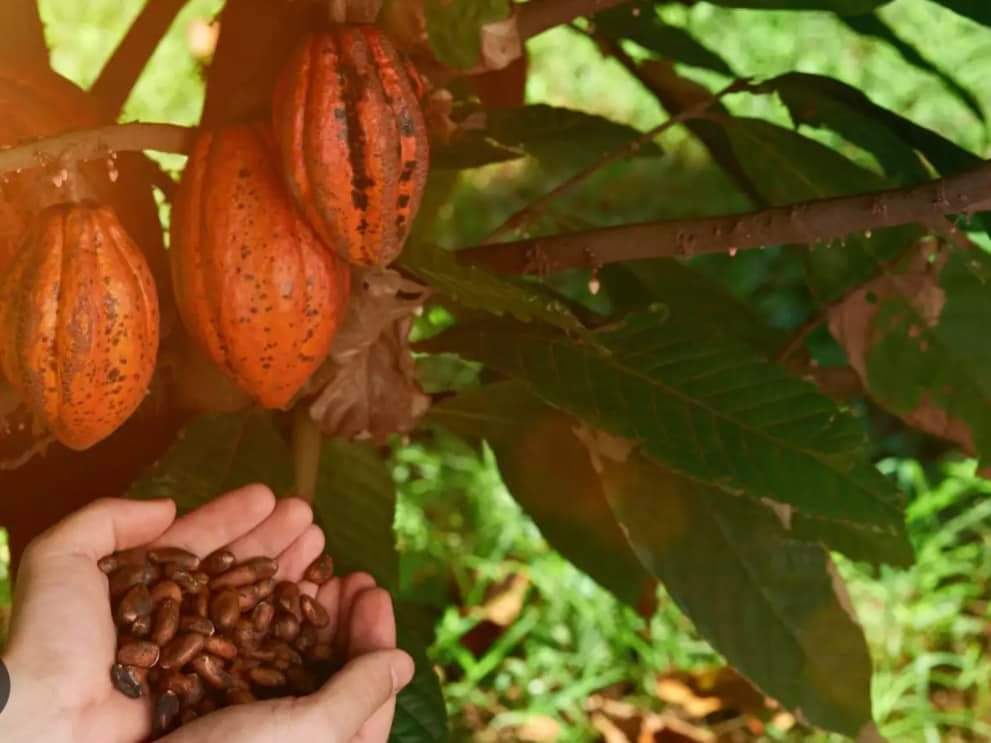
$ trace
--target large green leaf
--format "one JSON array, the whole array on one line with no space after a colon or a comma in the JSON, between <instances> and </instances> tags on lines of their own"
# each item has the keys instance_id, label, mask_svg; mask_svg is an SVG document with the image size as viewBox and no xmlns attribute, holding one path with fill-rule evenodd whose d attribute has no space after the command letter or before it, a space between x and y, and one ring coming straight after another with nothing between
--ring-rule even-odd
<instances>
[{"instance_id":1,"label":"large green leaf","mask_svg":"<svg viewBox=\"0 0 991 743\"><path fill-rule=\"evenodd\" d=\"M314 504L315 518L326 534L328 553L334 555L336 570L343 573L362 571L372 574L380 585L394 592L398 587L398 564L393 527L396 501L395 488L387 462L372 445L331 440L324 444L321 456Z\"/></svg>"},{"instance_id":2,"label":"large green leaf","mask_svg":"<svg viewBox=\"0 0 991 743\"><path fill-rule=\"evenodd\" d=\"M195 420L182 430L171 448L146 474L133 483L127 497L142 499L166 497L174 499L182 512L197 508L225 492L251 483L264 483L278 495L286 494L293 483L292 459L287 443L274 427L271 414L259 412L204 416Z\"/></svg>"},{"instance_id":3,"label":"large green leaf","mask_svg":"<svg viewBox=\"0 0 991 743\"><path fill-rule=\"evenodd\" d=\"M874 342L867 358L868 384L871 394L896 412L908 414L924 403L938 408L967 425L975 448L984 463L991 462L991 344L975 340L984 337L991 324L991 293L987 290L991 277L991 258L979 253L968 255L958 253L950 257L939 276L942 303L936 324L930 325L911 304L914 297L890 297L882 302L873 323Z\"/></svg>"},{"instance_id":4,"label":"large green leaf","mask_svg":"<svg viewBox=\"0 0 991 743\"><path fill-rule=\"evenodd\" d=\"M511 0L426 0L424 7L430 44L439 60L452 67L466 69L476 66L481 60L481 29L483 25L508 18L511 10Z\"/></svg>"},{"instance_id":5,"label":"large green leaf","mask_svg":"<svg viewBox=\"0 0 991 743\"><path fill-rule=\"evenodd\" d=\"M628 39L664 58L669 58L687 65L711 70L731 77L735 74L729 64L716 53L706 47L683 29L666 24L654 12L649 1L636 4L639 12L635 13L626 5L595 15L594 22L597 31L615 39Z\"/></svg>"},{"instance_id":6,"label":"large green leaf","mask_svg":"<svg viewBox=\"0 0 991 743\"><path fill-rule=\"evenodd\" d=\"M482 310L498 315L508 314L522 321L539 321L567 330L580 330L581 324L560 300L549 295L543 288L500 276L459 262L455 253L427 243L413 243L407 247L399 261L399 266L436 290L470 309Z\"/></svg>"},{"instance_id":7,"label":"large green leaf","mask_svg":"<svg viewBox=\"0 0 991 743\"><path fill-rule=\"evenodd\" d=\"M741 118L724 118L722 122L742 165L770 204L779 205L881 189L888 185L882 177L857 165L834 150L794 132L760 120ZM809 251L807 260L810 284L821 302L839 298L848 288L869 278L876 272L880 261L890 260L913 241L918 231L914 228L895 228L875 232L870 236L854 235L841 243Z\"/></svg>"},{"instance_id":8,"label":"large green leaf","mask_svg":"<svg viewBox=\"0 0 991 743\"><path fill-rule=\"evenodd\" d=\"M485 439L495 453L503 479L509 491L533 519L548 542L574 564L623 601L634 606L641 597L647 575L632 552L625 536L611 513L594 470L583 447L573 434L576 420L549 407L520 382L506 382L466 392L433 408L429 419L469 440Z\"/></svg>"},{"instance_id":9,"label":"large green leaf","mask_svg":"<svg viewBox=\"0 0 991 743\"><path fill-rule=\"evenodd\" d=\"M890 0L707 0L710 4L726 7L765 10L812 10L831 11L841 15L867 13L892 1Z\"/></svg>"},{"instance_id":10,"label":"large green leaf","mask_svg":"<svg viewBox=\"0 0 991 743\"><path fill-rule=\"evenodd\" d=\"M595 334L595 339L573 340L544 328L503 321L455 327L431 343L435 349L454 351L512 377L529 382L540 397L608 432L642 443L646 452L673 470L729 493L786 502L822 523L862 535L856 557L905 562L909 556L898 494L891 483L861 459L862 432L859 424L806 383L793 378L737 340L705 335L705 328L689 321L666 322L659 312L631 316L622 326Z\"/></svg>"},{"instance_id":11,"label":"large green leaf","mask_svg":"<svg viewBox=\"0 0 991 743\"><path fill-rule=\"evenodd\" d=\"M752 500L727 496L713 489L668 472L633 453L622 462L600 457L604 490L643 564L661 579L671 596L694 622L701 634L737 668L788 708L799 709L814 724L852 736L871 728L871 661L862 631L850 613L825 549L796 538L768 506Z\"/></svg>"},{"instance_id":12,"label":"large green leaf","mask_svg":"<svg viewBox=\"0 0 991 743\"><path fill-rule=\"evenodd\" d=\"M872 37L889 44L907 63L935 76L981 121L985 120L984 113L975 95L965 88L952 76L925 58L915 47L901 39L876 13L857 16L849 16L842 19L843 23L859 34Z\"/></svg>"},{"instance_id":13,"label":"large green leaf","mask_svg":"<svg viewBox=\"0 0 991 743\"><path fill-rule=\"evenodd\" d=\"M932 0L935 2L949 9L964 17L986 26L991 26L991 7L983 0Z\"/></svg>"},{"instance_id":14,"label":"large green leaf","mask_svg":"<svg viewBox=\"0 0 991 743\"><path fill-rule=\"evenodd\" d=\"M405 602L399 602L396 607L399 645L412 655L416 666L416 673L411 683L398 697L396 715L390 735L390 743L446 743L449 737L445 704L437 675L425 651L433 643L434 628L439 618L421 607Z\"/></svg>"}]
</instances>

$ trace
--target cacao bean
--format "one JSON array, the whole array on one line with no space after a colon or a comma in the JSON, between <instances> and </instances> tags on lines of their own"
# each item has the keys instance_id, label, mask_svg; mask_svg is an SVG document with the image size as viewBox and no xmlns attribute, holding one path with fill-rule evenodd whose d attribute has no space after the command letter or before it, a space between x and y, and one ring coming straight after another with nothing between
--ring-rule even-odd
<instances>
[{"instance_id":1,"label":"cacao bean","mask_svg":"<svg viewBox=\"0 0 991 743\"><path fill-rule=\"evenodd\" d=\"M315 627L311 624L306 624L301 627L299 634L293 643L294 647L301 653L308 653L314 648L318 641L318 634Z\"/></svg>"},{"instance_id":2,"label":"cacao bean","mask_svg":"<svg viewBox=\"0 0 991 743\"><path fill-rule=\"evenodd\" d=\"M160 655L160 649L158 645L147 641L135 640L122 645L117 652L117 662L122 665L148 669L154 666L158 663Z\"/></svg>"},{"instance_id":3,"label":"cacao bean","mask_svg":"<svg viewBox=\"0 0 991 743\"><path fill-rule=\"evenodd\" d=\"M294 583L287 581L283 581L277 584L274 593L275 604L277 608L284 612L291 614L298 620L302 619L300 603L300 592L298 586Z\"/></svg>"},{"instance_id":4,"label":"cacao bean","mask_svg":"<svg viewBox=\"0 0 991 743\"><path fill-rule=\"evenodd\" d=\"M156 611L151 639L157 644L163 647L169 644L175 637L178 632L180 619L180 604L172 599L164 599Z\"/></svg>"},{"instance_id":5,"label":"cacao bean","mask_svg":"<svg viewBox=\"0 0 991 743\"><path fill-rule=\"evenodd\" d=\"M322 605L317 601L308 595L303 594L300 598L300 603L303 615L307 622L318 628L325 628L329 623L329 615Z\"/></svg>"},{"instance_id":6,"label":"cacao bean","mask_svg":"<svg viewBox=\"0 0 991 743\"><path fill-rule=\"evenodd\" d=\"M274 621L272 628L273 634L279 639L289 642L293 641L298 637L300 630L300 623L293 614L281 613Z\"/></svg>"},{"instance_id":7,"label":"cacao bean","mask_svg":"<svg viewBox=\"0 0 991 743\"><path fill-rule=\"evenodd\" d=\"M160 735L169 731L173 728L179 717L181 707L178 695L171 691L165 691L158 697L154 708L153 729L156 735Z\"/></svg>"},{"instance_id":8,"label":"cacao bean","mask_svg":"<svg viewBox=\"0 0 991 743\"><path fill-rule=\"evenodd\" d=\"M145 615L137 618L132 624L130 628L130 634L139 639L144 639L148 637L151 631L152 625L152 617L149 613Z\"/></svg>"},{"instance_id":9,"label":"cacao bean","mask_svg":"<svg viewBox=\"0 0 991 743\"><path fill-rule=\"evenodd\" d=\"M180 623L180 629L185 632L194 632L209 637L215 634L215 626L209 619L193 615L186 615L181 618Z\"/></svg>"},{"instance_id":10,"label":"cacao bean","mask_svg":"<svg viewBox=\"0 0 991 743\"><path fill-rule=\"evenodd\" d=\"M226 693L226 701L231 705L249 704L258 700L248 689L240 688L231 688Z\"/></svg>"},{"instance_id":11,"label":"cacao bean","mask_svg":"<svg viewBox=\"0 0 991 743\"><path fill-rule=\"evenodd\" d=\"M305 571L303 576L304 580L317 584L319 586L329 582L333 577L333 559L328 555L324 554L315 559Z\"/></svg>"},{"instance_id":12,"label":"cacao bean","mask_svg":"<svg viewBox=\"0 0 991 743\"><path fill-rule=\"evenodd\" d=\"M206 638L202 635L194 633L188 633L177 636L162 649L159 665L164 669L178 669L191 661L203 649Z\"/></svg>"},{"instance_id":13,"label":"cacao bean","mask_svg":"<svg viewBox=\"0 0 991 743\"><path fill-rule=\"evenodd\" d=\"M199 654L191 662L191 666L207 685L215 689L222 690L230 689L234 683L232 675L224 668L221 659L208 654Z\"/></svg>"},{"instance_id":14,"label":"cacao bean","mask_svg":"<svg viewBox=\"0 0 991 743\"><path fill-rule=\"evenodd\" d=\"M255 583L260 579L254 567L249 564L242 564L236 566L225 572L212 578L209 587L212 590L217 590L225 588L238 588Z\"/></svg>"},{"instance_id":15,"label":"cacao bean","mask_svg":"<svg viewBox=\"0 0 991 743\"><path fill-rule=\"evenodd\" d=\"M268 648L252 648L245 653L248 659L271 663L276 660L276 654L275 650Z\"/></svg>"},{"instance_id":16,"label":"cacao bean","mask_svg":"<svg viewBox=\"0 0 991 743\"><path fill-rule=\"evenodd\" d=\"M317 643L308 655L309 659L316 662L323 662L332 660L333 654L332 645L329 643Z\"/></svg>"},{"instance_id":17,"label":"cacao bean","mask_svg":"<svg viewBox=\"0 0 991 743\"><path fill-rule=\"evenodd\" d=\"M140 617L150 614L153 608L152 598L146 585L139 583L128 590L118 605L117 616L117 622L121 625L131 625Z\"/></svg>"},{"instance_id":18,"label":"cacao bean","mask_svg":"<svg viewBox=\"0 0 991 743\"><path fill-rule=\"evenodd\" d=\"M176 547L159 547L150 550L148 553L148 558L151 562L160 564L171 563L186 571L194 571L198 569L201 562L198 556L184 549Z\"/></svg>"},{"instance_id":19,"label":"cacao bean","mask_svg":"<svg viewBox=\"0 0 991 743\"><path fill-rule=\"evenodd\" d=\"M143 685L140 676L136 673L137 669L132 666L116 663L111 667L111 678L113 686L124 695L132 699L136 699L142 696L143 692Z\"/></svg>"},{"instance_id":20,"label":"cacao bean","mask_svg":"<svg viewBox=\"0 0 991 743\"><path fill-rule=\"evenodd\" d=\"M263 635L268 633L272 623L275 613L275 609L273 605L267 601L263 601L256 606L252 613L252 622L256 632Z\"/></svg>"},{"instance_id":21,"label":"cacao bean","mask_svg":"<svg viewBox=\"0 0 991 743\"><path fill-rule=\"evenodd\" d=\"M204 585L199 582L192 574L184 570L178 569L173 571L168 577L179 586L182 591L187 594L197 594L204 590Z\"/></svg>"},{"instance_id":22,"label":"cacao bean","mask_svg":"<svg viewBox=\"0 0 991 743\"><path fill-rule=\"evenodd\" d=\"M196 673L186 674L189 681L189 686L185 694L181 695L183 704L191 707L196 705L204 698L206 691L202 678Z\"/></svg>"},{"instance_id":23,"label":"cacao bean","mask_svg":"<svg viewBox=\"0 0 991 743\"><path fill-rule=\"evenodd\" d=\"M234 554L228 550L224 549L220 549L210 554L201 562L201 569L211 577L225 572L231 568L236 562L236 558Z\"/></svg>"},{"instance_id":24,"label":"cacao bean","mask_svg":"<svg viewBox=\"0 0 991 743\"><path fill-rule=\"evenodd\" d=\"M286 676L282 671L269 667L262 666L248 670L248 675L252 683L265 688L275 688L285 686L287 682Z\"/></svg>"},{"instance_id":25,"label":"cacao bean","mask_svg":"<svg viewBox=\"0 0 991 743\"><path fill-rule=\"evenodd\" d=\"M258 593L258 588L259 584L255 583L248 586L244 586L238 589L238 594L239 610L241 613L250 611L255 607L260 600Z\"/></svg>"},{"instance_id":26,"label":"cacao bean","mask_svg":"<svg viewBox=\"0 0 991 743\"><path fill-rule=\"evenodd\" d=\"M236 645L228 639L217 635L215 635L206 639L204 646L204 651L228 661L235 659L238 655L238 649Z\"/></svg>"},{"instance_id":27,"label":"cacao bean","mask_svg":"<svg viewBox=\"0 0 991 743\"><path fill-rule=\"evenodd\" d=\"M115 555L109 555L100 559L97 564L99 569L105 574L108 575L116 571L120 566L120 559Z\"/></svg>"},{"instance_id":28,"label":"cacao bean","mask_svg":"<svg viewBox=\"0 0 991 743\"><path fill-rule=\"evenodd\" d=\"M149 585L159 578L159 571L152 565L145 564L143 565L123 565L113 572L109 577L110 594L113 599L122 596L133 587L139 584Z\"/></svg>"},{"instance_id":29,"label":"cacao bean","mask_svg":"<svg viewBox=\"0 0 991 743\"><path fill-rule=\"evenodd\" d=\"M208 591L203 591L190 598L191 598L190 612L199 616L208 617L209 615L208 609L210 596Z\"/></svg>"},{"instance_id":30,"label":"cacao bean","mask_svg":"<svg viewBox=\"0 0 991 743\"><path fill-rule=\"evenodd\" d=\"M182 603L183 595L181 589L173 580L163 580L153 586L150 593L153 603L157 604L166 599L171 599L178 603Z\"/></svg>"},{"instance_id":31,"label":"cacao bean","mask_svg":"<svg viewBox=\"0 0 991 743\"><path fill-rule=\"evenodd\" d=\"M274 558L266 557L255 557L243 563L250 566L255 570L258 580L262 580L270 578L276 575L278 571L278 562Z\"/></svg>"},{"instance_id":32,"label":"cacao bean","mask_svg":"<svg viewBox=\"0 0 991 743\"><path fill-rule=\"evenodd\" d=\"M239 595L235 589L225 589L213 595L210 601L210 615L216 627L222 630L226 630L232 628L238 620L240 612Z\"/></svg>"},{"instance_id":33,"label":"cacao bean","mask_svg":"<svg viewBox=\"0 0 991 743\"><path fill-rule=\"evenodd\" d=\"M254 646L257 641L257 638L252 621L245 619L238 619L235 624L232 630L231 635L234 642L238 647L242 649Z\"/></svg>"},{"instance_id":34,"label":"cacao bean","mask_svg":"<svg viewBox=\"0 0 991 743\"><path fill-rule=\"evenodd\" d=\"M269 598L273 595L277 582L274 578L267 578L255 584L255 591L259 600L264 600Z\"/></svg>"}]
</instances>

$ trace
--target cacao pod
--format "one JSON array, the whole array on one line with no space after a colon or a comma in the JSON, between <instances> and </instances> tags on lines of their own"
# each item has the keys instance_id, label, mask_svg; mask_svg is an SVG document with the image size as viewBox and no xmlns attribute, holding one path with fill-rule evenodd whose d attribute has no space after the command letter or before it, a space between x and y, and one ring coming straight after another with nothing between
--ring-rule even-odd
<instances>
[{"instance_id":1,"label":"cacao pod","mask_svg":"<svg viewBox=\"0 0 991 743\"><path fill-rule=\"evenodd\" d=\"M51 207L40 215L29 239L10 264L0 286L0 369L27 405L46 422L58 440L70 448L83 450L107 437L129 418L144 398L155 368L159 337L159 312L156 286L142 254L124 230L112 208L86 203Z\"/></svg>"},{"instance_id":2,"label":"cacao pod","mask_svg":"<svg viewBox=\"0 0 991 743\"><path fill-rule=\"evenodd\" d=\"M192 340L246 392L265 407L280 408L287 405L327 355L347 304L350 287L349 267L329 252L290 201L274 164L274 151L270 133L262 125L240 125L198 135L175 198L170 247L176 303Z\"/></svg>"},{"instance_id":3,"label":"cacao pod","mask_svg":"<svg viewBox=\"0 0 991 743\"><path fill-rule=\"evenodd\" d=\"M282 168L289 190L303 214L328 246L353 264L383 266L398 257L420 205L428 171L429 147L426 128L407 62L380 30L372 26L337 26L329 31L308 35L287 61L276 87L273 103L275 132Z\"/></svg>"}]
</instances>

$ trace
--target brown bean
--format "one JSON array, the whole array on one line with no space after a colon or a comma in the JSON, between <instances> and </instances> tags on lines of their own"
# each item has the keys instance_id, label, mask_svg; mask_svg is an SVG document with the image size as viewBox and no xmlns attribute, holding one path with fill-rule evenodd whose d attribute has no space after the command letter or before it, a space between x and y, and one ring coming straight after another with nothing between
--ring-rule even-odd
<instances>
[{"instance_id":1,"label":"brown bean","mask_svg":"<svg viewBox=\"0 0 991 743\"><path fill-rule=\"evenodd\" d=\"M181 618L180 623L180 629L185 632L195 632L208 637L215 634L215 625L207 618L201 617L194 615L186 615Z\"/></svg>"},{"instance_id":2,"label":"brown bean","mask_svg":"<svg viewBox=\"0 0 991 743\"><path fill-rule=\"evenodd\" d=\"M208 610L210 595L208 591L203 591L191 597L190 612L199 616L206 617L210 616Z\"/></svg>"},{"instance_id":3,"label":"brown bean","mask_svg":"<svg viewBox=\"0 0 991 743\"><path fill-rule=\"evenodd\" d=\"M272 629L273 634L279 639L290 642L296 639L300 632L300 622L291 614L281 612L274 622Z\"/></svg>"},{"instance_id":4,"label":"brown bean","mask_svg":"<svg viewBox=\"0 0 991 743\"><path fill-rule=\"evenodd\" d=\"M329 661L332 659L333 655L332 645L329 643L317 643L310 652L308 656L309 659L316 662Z\"/></svg>"},{"instance_id":5,"label":"brown bean","mask_svg":"<svg viewBox=\"0 0 991 743\"><path fill-rule=\"evenodd\" d=\"M257 594L260 600L264 600L270 598L273 594L278 581L271 577L262 580L255 584Z\"/></svg>"},{"instance_id":6,"label":"brown bean","mask_svg":"<svg viewBox=\"0 0 991 743\"><path fill-rule=\"evenodd\" d=\"M153 604L147 586L139 583L128 590L118 605L116 618L119 625L130 625L140 617L150 614L153 608Z\"/></svg>"},{"instance_id":7,"label":"brown bean","mask_svg":"<svg viewBox=\"0 0 991 743\"><path fill-rule=\"evenodd\" d=\"M238 593L239 612L250 612L260 600L258 593L258 584L256 583L236 589Z\"/></svg>"},{"instance_id":8,"label":"brown bean","mask_svg":"<svg viewBox=\"0 0 991 743\"><path fill-rule=\"evenodd\" d=\"M125 643L117 650L117 663L128 666L135 666L141 668L151 668L159 661L160 649L155 643L139 640L133 640Z\"/></svg>"},{"instance_id":9,"label":"brown bean","mask_svg":"<svg viewBox=\"0 0 991 743\"><path fill-rule=\"evenodd\" d=\"M165 599L158 607L155 614L151 639L157 644L164 647L174 639L179 629L180 613L180 604L172 599Z\"/></svg>"},{"instance_id":10,"label":"brown bean","mask_svg":"<svg viewBox=\"0 0 991 743\"><path fill-rule=\"evenodd\" d=\"M188 693L192 686L191 679L196 675L188 675L175 670L171 670L164 673L158 681L157 685L160 690L165 691L172 691L181 697Z\"/></svg>"},{"instance_id":11,"label":"brown bean","mask_svg":"<svg viewBox=\"0 0 991 743\"><path fill-rule=\"evenodd\" d=\"M315 627L310 624L304 624L300 630L299 634L293 643L294 647L301 653L308 653L315 647L318 641L318 634Z\"/></svg>"},{"instance_id":12,"label":"brown bean","mask_svg":"<svg viewBox=\"0 0 991 743\"><path fill-rule=\"evenodd\" d=\"M333 561L331 557L325 554L318 557L305 571L303 576L304 580L309 581L318 585L322 585L330 581L333 577Z\"/></svg>"},{"instance_id":13,"label":"brown bean","mask_svg":"<svg viewBox=\"0 0 991 743\"><path fill-rule=\"evenodd\" d=\"M189 594L197 594L204 590L205 587L197 581L195 577L190 572L182 570L174 570L168 577L179 586L184 593Z\"/></svg>"},{"instance_id":14,"label":"brown bean","mask_svg":"<svg viewBox=\"0 0 991 743\"><path fill-rule=\"evenodd\" d=\"M283 581L277 584L274 594L275 602L276 607L282 611L293 615L298 620L302 619L300 603L300 592L297 584L287 581Z\"/></svg>"},{"instance_id":15,"label":"brown bean","mask_svg":"<svg viewBox=\"0 0 991 743\"><path fill-rule=\"evenodd\" d=\"M318 628L325 628L329 623L329 616L327 612L321 604L313 598L305 594L300 597L300 602L303 615L306 621Z\"/></svg>"},{"instance_id":16,"label":"brown bean","mask_svg":"<svg viewBox=\"0 0 991 743\"><path fill-rule=\"evenodd\" d=\"M262 635L267 634L271 626L275 613L275 609L273 605L267 601L263 601L257 605L252 613L252 621L255 631Z\"/></svg>"},{"instance_id":17,"label":"brown bean","mask_svg":"<svg viewBox=\"0 0 991 743\"><path fill-rule=\"evenodd\" d=\"M237 620L231 632L231 638L238 647L242 649L254 646L258 638L251 621L247 619L242 618Z\"/></svg>"},{"instance_id":18,"label":"brown bean","mask_svg":"<svg viewBox=\"0 0 991 743\"><path fill-rule=\"evenodd\" d=\"M155 565L144 564L135 566L125 565L119 568L109 576L110 597L116 598L123 595L133 587L139 584L149 585L158 579L159 573Z\"/></svg>"},{"instance_id":19,"label":"brown bean","mask_svg":"<svg viewBox=\"0 0 991 743\"><path fill-rule=\"evenodd\" d=\"M227 549L220 549L207 556L201 563L202 570L211 576L218 575L227 571L236 563L236 556Z\"/></svg>"},{"instance_id":20,"label":"brown bean","mask_svg":"<svg viewBox=\"0 0 991 743\"><path fill-rule=\"evenodd\" d=\"M208 654L199 654L191 662L192 667L205 683L215 689L222 690L231 688L235 682L232 676L224 667L221 659Z\"/></svg>"},{"instance_id":21,"label":"brown bean","mask_svg":"<svg viewBox=\"0 0 991 743\"><path fill-rule=\"evenodd\" d=\"M253 648L247 651L246 656L248 659L271 663L276 660L276 651L270 648Z\"/></svg>"},{"instance_id":22,"label":"brown bean","mask_svg":"<svg viewBox=\"0 0 991 743\"><path fill-rule=\"evenodd\" d=\"M136 699L142 696L144 690L142 680L135 667L117 663L112 666L111 671L111 678L113 686L124 695L132 699Z\"/></svg>"},{"instance_id":23,"label":"brown bean","mask_svg":"<svg viewBox=\"0 0 991 743\"><path fill-rule=\"evenodd\" d=\"M197 712L201 715L209 714L218 708L218 702L212 697L207 696L197 706Z\"/></svg>"},{"instance_id":24,"label":"brown bean","mask_svg":"<svg viewBox=\"0 0 991 743\"><path fill-rule=\"evenodd\" d=\"M150 635L152 626L152 617L149 613L145 615L137 618L130 626L130 634L137 638L143 639L148 637Z\"/></svg>"},{"instance_id":25,"label":"brown bean","mask_svg":"<svg viewBox=\"0 0 991 743\"><path fill-rule=\"evenodd\" d=\"M180 668L191 661L203 648L206 638L202 635L195 633L188 633L177 636L173 640L163 647L159 664L164 669Z\"/></svg>"},{"instance_id":26,"label":"brown bean","mask_svg":"<svg viewBox=\"0 0 991 743\"><path fill-rule=\"evenodd\" d=\"M238 620L240 613L238 592L233 589L224 589L213 595L210 600L209 613L215 626L222 630L230 630Z\"/></svg>"},{"instance_id":27,"label":"brown bean","mask_svg":"<svg viewBox=\"0 0 991 743\"><path fill-rule=\"evenodd\" d=\"M277 659L281 659L290 665L300 665L304 662L299 652L284 641L278 640L272 640L267 646L275 651Z\"/></svg>"},{"instance_id":28,"label":"brown bean","mask_svg":"<svg viewBox=\"0 0 991 743\"><path fill-rule=\"evenodd\" d=\"M102 571L108 575L121 567L128 566L141 566L146 562L147 556L147 552L146 548L140 547L114 553L104 557L98 561L98 566Z\"/></svg>"},{"instance_id":29,"label":"brown bean","mask_svg":"<svg viewBox=\"0 0 991 743\"><path fill-rule=\"evenodd\" d=\"M262 666L248 670L248 676L252 683L265 688L275 688L285 686L287 682L285 674L279 670L269 667Z\"/></svg>"},{"instance_id":30,"label":"brown bean","mask_svg":"<svg viewBox=\"0 0 991 743\"><path fill-rule=\"evenodd\" d=\"M228 639L219 635L215 635L206 639L204 646L204 651L228 661L235 659L238 655L238 649L236 645Z\"/></svg>"},{"instance_id":31,"label":"brown bean","mask_svg":"<svg viewBox=\"0 0 991 743\"><path fill-rule=\"evenodd\" d=\"M153 731L157 735L167 732L173 728L179 717L181 706L178 695L171 691L165 691L157 699L154 707L153 718Z\"/></svg>"},{"instance_id":32,"label":"brown bean","mask_svg":"<svg viewBox=\"0 0 991 743\"><path fill-rule=\"evenodd\" d=\"M166 599L171 599L179 603L182 601L183 594L178 584L171 580L163 580L153 586L150 593L153 603L157 604Z\"/></svg>"},{"instance_id":33,"label":"brown bean","mask_svg":"<svg viewBox=\"0 0 991 743\"><path fill-rule=\"evenodd\" d=\"M196 571L191 573L195 580L201 587L206 588L209 586L210 576L206 573L202 571Z\"/></svg>"},{"instance_id":34,"label":"brown bean","mask_svg":"<svg viewBox=\"0 0 991 743\"><path fill-rule=\"evenodd\" d=\"M171 563L186 571L194 571L198 569L200 565L200 558L196 555L184 549L176 547L157 547L148 551L148 558L151 562L159 564Z\"/></svg>"},{"instance_id":35,"label":"brown bean","mask_svg":"<svg viewBox=\"0 0 991 743\"><path fill-rule=\"evenodd\" d=\"M241 688L234 688L228 690L226 693L226 700L230 705L234 706L242 704L249 704L258 700L249 690Z\"/></svg>"},{"instance_id":36,"label":"brown bean","mask_svg":"<svg viewBox=\"0 0 991 743\"><path fill-rule=\"evenodd\" d=\"M105 574L109 575L117 570L121 565L119 558L115 555L109 555L100 559L97 564L99 569Z\"/></svg>"}]
</instances>

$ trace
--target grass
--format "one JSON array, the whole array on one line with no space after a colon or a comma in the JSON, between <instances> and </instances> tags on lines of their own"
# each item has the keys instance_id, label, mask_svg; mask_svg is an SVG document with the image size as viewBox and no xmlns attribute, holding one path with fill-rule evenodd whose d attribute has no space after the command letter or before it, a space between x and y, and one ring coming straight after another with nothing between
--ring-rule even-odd
<instances>
[{"instance_id":1,"label":"grass","mask_svg":"<svg viewBox=\"0 0 991 743\"><path fill-rule=\"evenodd\" d=\"M656 677L672 669L702 669L722 662L663 593L650 622L623 606L551 549L504 488L491 455L449 437L398 449L394 471L402 495L397 519L404 589L442 614L432 655L443 676L457 739L518 740L535 720L557 741L597 740L588 708L589 696L608 688L640 708L662 709L653 688ZM910 460L889 460L882 465L913 497L909 520L921 559L912 570L870 575L854 564L838 561L876 657L875 706L884 733L898 741L946 741L991 738L991 665L986 659L991 591L991 486L974 476L972 463L953 463L926 468ZM690 29L724 56L742 75L767 76L789 69L830 74L860 87L880 102L982 153L987 151L987 130L929 75L906 68L883 44L858 39L827 15L735 11L699 4L666 9L668 21ZM700 148L675 129L662 140L670 154L658 161L617 164L598 175L586 188L557 204L537 229L554 229L738 209L743 205ZM593 44L564 29L534 40L528 99L582 108L647 128L661 121L665 113L614 63L603 60ZM498 165L463 175L438 216L436 239L450 246L474 243L511 213L569 173L568 163ZM213 17L221 0L191 0L128 102L124 118L195 123L202 104L202 72L185 45L189 22ZM881 11L900 33L968 85L991 112L991 95L981 75L991 57L991 34L927 2L896 0ZM138 10L111 0L41 0L57 70L84 84L90 83ZM717 263L718 274L743 294L751 293L772 269L763 257ZM736 96L730 103L736 112L783 121L781 108L772 100ZM799 311L787 303L768 301L764 313L777 324L791 324ZM767 739L830 740L829 736L771 731ZM8 586L0 553L0 605Z\"/></svg>"}]
</instances>

